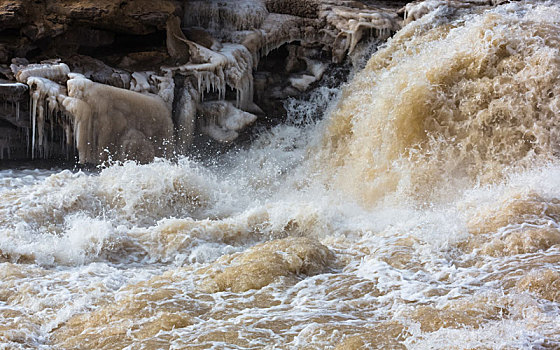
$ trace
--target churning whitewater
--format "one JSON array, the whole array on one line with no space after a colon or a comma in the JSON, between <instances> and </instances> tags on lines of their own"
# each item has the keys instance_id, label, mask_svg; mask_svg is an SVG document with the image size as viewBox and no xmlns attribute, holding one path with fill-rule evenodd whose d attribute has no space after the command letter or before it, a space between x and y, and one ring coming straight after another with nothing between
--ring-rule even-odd
<instances>
[{"instance_id":1,"label":"churning whitewater","mask_svg":"<svg viewBox=\"0 0 560 350\"><path fill-rule=\"evenodd\" d=\"M434 1L434 10L406 26L375 53L364 68L341 90L318 88L310 102L290 101L288 121L261 134L248 149L233 151L205 164L186 158L175 162L160 160L144 165L128 162L105 167L98 173L4 169L0 174L0 340L4 349L554 349L560 345L560 4L551 2L513 2L492 8L456 6Z\"/></svg>"}]
</instances>

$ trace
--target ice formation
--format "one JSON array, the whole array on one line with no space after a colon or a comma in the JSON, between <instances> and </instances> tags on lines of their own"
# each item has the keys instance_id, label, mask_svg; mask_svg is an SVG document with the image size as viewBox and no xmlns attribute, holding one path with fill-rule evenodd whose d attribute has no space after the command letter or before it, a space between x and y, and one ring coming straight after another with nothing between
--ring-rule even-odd
<instances>
[{"instance_id":1,"label":"ice formation","mask_svg":"<svg viewBox=\"0 0 560 350\"><path fill-rule=\"evenodd\" d=\"M174 93L175 85L172 74L170 72L166 72L164 75L160 76L154 74L151 77L152 80L157 89L156 93L167 105L171 111L174 99Z\"/></svg>"},{"instance_id":2,"label":"ice formation","mask_svg":"<svg viewBox=\"0 0 560 350\"><path fill-rule=\"evenodd\" d=\"M228 43L224 44L219 51L213 51L199 44L186 40L190 48L192 62L178 67L167 68L168 73L176 70L182 74L189 76L194 76L197 82L197 90L202 101L205 95L211 92L217 92L219 101L225 98L226 88L228 86L235 90L237 95L236 106L244 108L250 105L253 99L253 78L252 74L253 64L253 56L244 45Z\"/></svg>"},{"instance_id":3,"label":"ice formation","mask_svg":"<svg viewBox=\"0 0 560 350\"><path fill-rule=\"evenodd\" d=\"M169 72L173 72L177 71L188 76L194 76L197 82L197 90L200 95L200 99L203 100L205 93L213 92L217 92L220 100L225 96L226 83L225 82L224 69L226 62L226 58L222 55L194 42L188 40L185 42L189 45L189 49L191 56L191 61L184 65L176 67L170 67L165 69Z\"/></svg>"},{"instance_id":4,"label":"ice formation","mask_svg":"<svg viewBox=\"0 0 560 350\"><path fill-rule=\"evenodd\" d=\"M336 41L344 41L343 50L351 53L367 31L375 31L375 37L388 38L392 32L396 32L400 27L400 22L396 13L383 11L376 9L361 9L358 11L354 8L343 6L334 6L327 10L326 18L328 23L339 30Z\"/></svg>"},{"instance_id":5,"label":"ice formation","mask_svg":"<svg viewBox=\"0 0 560 350\"><path fill-rule=\"evenodd\" d=\"M27 93L29 89L26 84L21 83L5 82L7 83L0 82L0 97L5 101L14 104L15 110L15 115L11 116L7 115L2 116L5 118L12 118L16 122L20 120L20 102Z\"/></svg>"},{"instance_id":6,"label":"ice formation","mask_svg":"<svg viewBox=\"0 0 560 350\"><path fill-rule=\"evenodd\" d=\"M17 81L24 83L27 83L28 78L33 77L40 77L59 82L63 82L67 80L67 75L70 71L69 67L64 63L58 63L54 64L48 63L42 63L38 64L32 64L24 66L20 66L16 64L12 64L11 68L16 77Z\"/></svg>"},{"instance_id":7,"label":"ice formation","mask_svg":"<svg viewBox=\"0 0 560 350\"><path fill-rule=\"evenodd\" d=\"M32 159L36 153L40 157L48 157L48 145L45 133L45 123L48 119L52 124L56 115L60 110L59 102L62 101L67 92L65 87L51 80L44 78L31 76L26 81L30 89L31 100L30 98L32 129ZM64 130L69 130L68 125L69 121L65 117L61 117ZM71 139L71 135L66 133L68 143Z\"/></svg>"},{"instance_id":8,"label":"ice formation","mask_svg":"<svg viewBox=\"0 0 560 350\"><path fill-rule=\"evenodd\" d=\"M101 61L88 56L77 55L71 57L67 62L72 72L79 73L83 75L87 78L97 82L123 88L130 88L131 74L125 70L113 68L107 65Z\"/></svg>"},{"instance_id":9,"label":"ice formation","mask_svg":"<svg viewBox=\"0 0 560 350\"><path fill-rule=\"evenodd\" d=\"M29 85L30 101L31 139L31 158L37 156L41 158L45 158L49 156L49 145L46 139L45 130L45 122L50 122L52 134L54 123L61 124L65 132L67 144L71 139L70 129L67 118L59 114L61 97L65 95L66 91L65 87L57 83L64 83L67 79L67 75L70 71L68 66L63 63L53 62L44 62L38 64L20 65L16 63L12 64L11 68L18 82Z\"/></svg>"},{"instance_id":10,"label":"ice formation","mask_svg":"<svg viewBox=\"0 0 560 350\"><path fill-rule=\"evenodd\" d=\"M208 28L213 31L218 33L226 31L232 31L247 30L260 27L268 14L264 1L240 0L197 0L188 2L185 10L184 23L187 26L195 26Z\"/></svg>"},{"instance_id":11,"label":"ice formation","mask_svg":"<svg viewBox=\"0 0 560 350\"><path fill-rule=\"evenodd\" d=\"M225 44L219 52L226 57L225 74L226 84L236 90L236 103L237 107L247 108L253 99L253 78L252 74L253 64L253 57L245 46L237 44Z\"/></svg>"},{"instance_id":12,"label":"ice formation","mask_svg":"<svg viewBox=\"0 0 560 350\"><path fill-rule=\"evenodd\" d=\"M450 1L446 0L418 0L406 4L404 8L404 18L406 23L417 20L437 8L443 6L449 6L455 8L469 8L475 6L485 6L483 5L494 6L500 4L507 0L470 0L458 1L454 0Z\"/></svg>"},{"instance_id":13,"label":"ice formation","mask_svg":"<svg viewBox=\"0 0 560 350\"><path fill-rule=\"evenodd\" d=\"M257 118L255 115L241 110L235 107L233 103L228 101L216 101L203 103L199 105L199 113L200 117L201 131L216 140L222 142L229 142L235 140L238 136L238 131L242 129L246 126L254 122Z\"/></svg>"},{"instance_id":14,"label":"ice formation","mask_svg":"<svg viewBox=\"0 0 560 350\"><path fill-rule=\"evenodd\" d=\"M98 163L108 156L103 152L108 151L123 159L130 157L146 161L165 154L164 140L173 140L173 126L171 120L171 107L173 100L173 84L169 77L156 77L159 96L149 92L151 86L147 81L147 73L134 73L131 88L143 92L139 93L91 81L81 74L69 72L68 66L63 63L51 64L45 63L15 68L17 79L28 84L30 91L31 146L31 157L48 158L49 146L44 128L48 121L52 134L54 125L59 125L63 130L66 146L71 145L74 141L81 163ZM67 87L56 82L66 82Z\"/></svg>"},{"instance_id":15,"label":"ice formation","mask_svg":"<svg viewBox=\"0 0 560 350\"><path fill-rule=\"evenodd\" d=\"M117 159L133 158L147 162L157 156L164 156L168 150L166 144L173 142L173 126L171 113L174 96L174 81L170 74L159 76L152 72L133 72L129 90L95 82L78 73L70 73L67 65L63 63L44 63L25 66L12 66L17 79L29 87L30 101L31 157L45 158L49 156L49 144L46 132L46 124L50 125L51 137L55 126L62 128L64 142L68 151L73 146L77 149L80 163L98 163L107 158L109 152Z\"/></svg>"},{"instance_id":16,"label":"ice formation","mask_svg":"<svg viewBox=\"0 0 560 350\"><path fill-rule=\"evenodd\" d=\"M306 70L311 74L303 74L289 77L289 82L293 87L302 92L309 90L310 85L322 79L324 73L327 68L327 65L319 61L314 60L303 56L303 60L305 61L307 69Z\"/></svg>"},{"instance_id":17,"label":"ice formation","mask_svg":"<svg viewBox=\"0 0 560 350\"><path fill-rule=\"evenodd\" d=\"M141 93L97 83L76 74L70 74L70 79L67 83L68 87L68 97L63 100L64 107L75 119L75 129L77 146L81 162L90 162L94 163L107 158L106 150L124 159L132 157L142 161L147 161L156 156L164 156L167 150L165 141L173 139L173 126L171 118L171 110L168 104L159 96L151 93Z\"/></svg>"},{"instance_id":18,"label":"ice formation","mask_svg":"<svg viewBox=\"0 0 560 350\"><path fill-rule=\"evenodd\" d=\"M21 95L28 91L28 86L22 83L4 82L0 82L0 95L4 100L9 101L17 101ZM14 96L16 97L14 100Z\"/></svg>"},{"instance_id":19,"label":"ice formation","mask_svg":"<svg viewBox=\"0 0 560 350\"><path fill-rule=\"evenodd\" d=\"M342 0L301 1L229 0L194 1L184 3L182 21L175 13L169 13L158 29L166 34L165 46L158 51L134 52L119 60L117 69L100 60L79 54L65 58L30 64L26 59L12 59L11 73L17 81L30 86L29 125L19 124L11 117L10 122L30 130L30 154L34 157L48 157L54 138L68 147L75 146L80 162L100 163L112 152L113 159L142 158L146 161L166 153L169 144L174 144L181 153L186 152L197 127L204 134L220 142L229 142L235 139L241 130L263 113L262 105L267 98L282 99L306 91L323 76L329 61L340 62L355 49L359 41L366 36L385 38L400 28L402 22L395 9ZM285 45L289 50L289 58L275 58L282 65L270 68L284 74L283 78L259 82L260 86L272 92L267 95L254 95L255 75L261 67L262 58ZM415 17L428 5L418 4L407 9L407 15ZM45 133L46 124L58 134L54 137ZM114 56L105 62L117 62ZM159 60L157 65L140 63L150 63Z\"/></svg>"},{"instance_id":20,"label":"ice formation","mask_svg":"<svg viewBox=\"0 0 560 350\"><path fill-rule=\"evenodd\" d=\"M133 91L143 93L147 92L151 92L152 87L150 83L148 81L151 74L154 74L154 72L135 72L131 74L130 90Z\"/></svg>"},{"instance_id":21,"label":"ice formation","mask_svg":"<svg viewBox=\"0 0 560 350\"><path fill-rule=\"evenodd\" d=\"M194 133L196 115L198 102L198 94L190 82L186 81L180 92L180 96L177 107L178 112L175 117L176 141L179 152L185 152L191 143L191 140Z\"/></svg>"},{"instance_id":22,"label":"ice formation","mask_svg":"<svg viewBox=\"0 0 560 350\"><path fill-rule=\"evenodd\" d=\"M299 77L291 77L289 80L292 86L300 91L306 91L313 82L317 81L316 77L309 75L305 74Z\"/></svg>"}]
</instances>

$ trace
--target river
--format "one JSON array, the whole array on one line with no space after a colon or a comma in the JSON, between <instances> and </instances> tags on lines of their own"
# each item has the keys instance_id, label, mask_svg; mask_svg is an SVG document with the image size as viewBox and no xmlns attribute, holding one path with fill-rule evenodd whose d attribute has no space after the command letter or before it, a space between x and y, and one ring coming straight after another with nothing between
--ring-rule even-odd
<instances>
[{"instance_id":1,"label":"river","mask_svg":"<svg viewBox=\"0 0 560 350\"><path fill-rule=\"evenodd\" d=\"M159 160L143 165L132 162L115 164L94 171L7 169L0 172L0 349L558 349L560 344L560 8L557 2L512 2L493 8L456 8L444 6L407 25L377 51L359 73L341 89L319 88L309 101L290 104L288 121L261 133L249 147L232 151L205 162L184 158L177 161ZM326 107L322 118L313 118L319 105Z\"/></svg>"}]
</instances>

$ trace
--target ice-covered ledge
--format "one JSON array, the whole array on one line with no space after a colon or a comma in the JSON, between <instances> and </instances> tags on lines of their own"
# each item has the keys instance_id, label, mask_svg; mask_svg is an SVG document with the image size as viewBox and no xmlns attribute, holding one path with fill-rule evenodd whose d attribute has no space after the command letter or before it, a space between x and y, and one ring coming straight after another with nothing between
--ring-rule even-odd
<instances>
[{"instance_id":1,"label":"ice-covered ledge","mask_svg":"<svg viewBox=\"0 0 560 350\"><path fill-rule=\"evenodd\" d=\"M6 80L0 87L0 96L13 104L0 112L0 129L2 135L1 157L24 158L77 157L80 162L97 163L104 161L110 154L113 159L133 159L147 161L156 156L166 156L187 151L194 134L204 134L219 142L232 142L243 129L265 113L275 109L272 100L281 100L304 92L322 77L329 64L342 62L364 37L386 38L401 27L402 19L397 12L407 1L384 2L332 0L294 0L146 1L89 0L69 1L38 0L32 7L24 1L0 1L0 22L8 33L14 35L12 42L0 45L0 77ZM255 94L255 86L275 92Z\"/></svg>"}]
</instances>

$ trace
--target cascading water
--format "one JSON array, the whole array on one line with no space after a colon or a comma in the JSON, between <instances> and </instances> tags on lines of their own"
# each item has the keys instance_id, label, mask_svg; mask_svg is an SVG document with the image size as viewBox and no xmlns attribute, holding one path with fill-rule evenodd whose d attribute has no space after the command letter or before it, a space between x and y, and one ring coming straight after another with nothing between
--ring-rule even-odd
<instances>
[{"instance_id":1,"label":"cascading water","mask_svg":"<svg viewBox=\"0 0 560 350\"><path fill-rule=\"evenodd\" d=\"M175 163L162 160L141 166L131 162L106 167L98 173L22 171L0 171L0 340L3 348L76 349L486 349L554 349L560 347L560 165L558 160L560 101L560 6L554 2L521 2L492 8L456 9L443 5L405 28L380 49L342 91L319 87L309 103L290 102L290 120L260 135L248 149L225 154L208 166L185 158ZM319 121L309 116L326 106L325 117Z\"/></svg>"}]
</instances>

